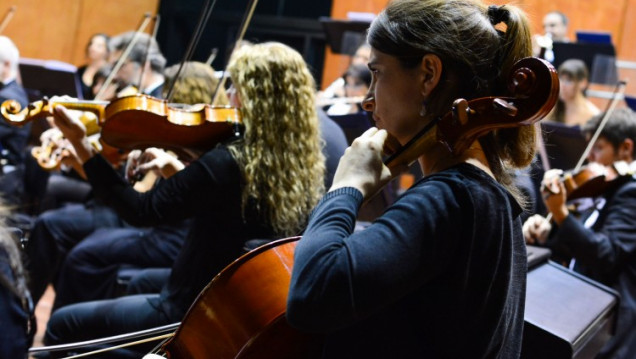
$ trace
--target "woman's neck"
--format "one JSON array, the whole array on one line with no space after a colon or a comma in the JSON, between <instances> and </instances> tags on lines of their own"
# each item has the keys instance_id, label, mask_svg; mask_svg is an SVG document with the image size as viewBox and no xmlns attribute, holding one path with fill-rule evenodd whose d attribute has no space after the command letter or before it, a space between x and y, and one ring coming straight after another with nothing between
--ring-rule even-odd
<instances>
[{"instance_id":1,"label":"woman's neck","mask_svg":"<svg viewBox=\"0 0 636 359\"><path fill-rule=\"evenodd\" d=\"M590 118L599 112L589 101L587 98L581 95L565 103L565 109L564 120L565 124L570 125L581 125L587 121Z\"/></svg>"},{"instance_id":2,"label":"woman's neck","mask_svg":"<svg viewBox=\"0 0 636 359\"><path fill-rule=\"evenodd\" d=\"M486 156L481 146L478 141L474 141L468 149L461 154L457 156L452 155L444 145L438 144L430 148L429 151L418 158L418 159L423 175L426 176L442 171L461 163L469 163L485 172L489 175L494 178L494 175L491 170Z\"/></svg>"}]
</instances>

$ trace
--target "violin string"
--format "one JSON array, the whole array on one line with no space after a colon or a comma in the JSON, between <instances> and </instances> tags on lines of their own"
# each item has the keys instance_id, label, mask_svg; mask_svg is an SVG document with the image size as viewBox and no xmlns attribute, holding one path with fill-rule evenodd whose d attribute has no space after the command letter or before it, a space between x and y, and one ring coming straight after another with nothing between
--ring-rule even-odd
<instances>
[{"instance_id":1,"label":"violin string","mask_svg":"<svg viewBox=\"0 0 636 359\"><path fill-rule=\"evenodd\" d=\"M138 93L143 93L144 89L142 86L142 81L145 74L146 68L146 64L148 60L150 50L152 43L156 38L159 26L160 20L160 15L157 13L154 17L155 22L154 24L152 36L148 38L142 63L142 66L137 83Z\"/></svg>"},{"instance_id":2,"label":"violin string","mask_svg":"<svg viewBox=\"0 0 636 359\"><path fill-rule=\"evenodd\" d=\"M202 12L197 25L188 45L181 62L173 79L170 85L166 98L167 102L171 102L174 94L174 88L181 75L184 64L192 58L193 54L212 12L218 0L210 1L212 0L207 0L204 6L204 11Z\"/></svg>"}]
</instances>

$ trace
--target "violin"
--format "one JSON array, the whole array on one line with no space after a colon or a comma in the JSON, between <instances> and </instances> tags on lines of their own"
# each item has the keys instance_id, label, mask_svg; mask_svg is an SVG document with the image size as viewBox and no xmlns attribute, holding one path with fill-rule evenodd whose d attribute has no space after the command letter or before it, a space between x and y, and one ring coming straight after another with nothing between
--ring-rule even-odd
<instances>
[{"instance_id":1,"label":"violin","mask_svg":"<svg viewBox=\"0 0 636 359\"><path fill-rule=\"evenodd\" d=\"M80 118L87 129L87 135L101 133L101 139L108 145L122 150L143 149L149 147L158 147L170 150L191 160L193 153L204 152L212 148L218 143L234 136L239 136L243 128L239 109L229 107L216 107L204 104L188 105L170 104L166 101L142 94L136 94L118 98L110 102L98 101L72 101L57 99L37 101L22 109L19 103L13 100L7 100L0 105L0 113L8 123L19 126L38 118L51 116L55 105L63 105L69 109L85 111Z\"/></svg>"},{"instance_id":2,"label":"violin","mask_svg":"<svg viewBox=\"0 0 636 359\"><path fill-rule=\"evenodd\" d=\"M464 99L458 99L454 101L451 111L442 117L431 122L401 148L394 139L388 149L390 155L384 162L390 168L411 164L422 154L422 147L426 145L423 135L437 124L437 139L451 152L456 155L462 153L478 138L493 130L533 124L546 116L554 106L558 98L559 82L557 72L549 62L535 57L527 57L516 62L512 68L508 78L508 96L498 96L478 98L468 101Z\"/></svg>"},{"instance_id":3,"label":"violin","mask_svg":"<svg viewBox=\"0 0 636 359\"><path fill-rule=\"evenodd\" d=\"M239 137L243 127L240 112L237 108L229 107L216 107L204 104L182 106L141 94L114 99L105 109L105 117L101 123L101 136L106 143L114 147L127 150L157 147L173 151L183 157L191 158L193 153L201 153L213 148L216 144L233 137Z\"/></svg>"},{"instance_id":4,"label":"violin","mask_svg":"<svg viewBox=\"0 0 636 359\"><path fill-rule=\"evenodd\" d=\"M624 161L617 161L607 167L597 163L591 163L582 167L577 171L569 171L564 173L560 179L566 190L566 199L569 201L584 198L596 197L619 187L633 178L634 170ZM540 189L552 192L549 188L543 187Z\"/></svg>"}]
</instances>

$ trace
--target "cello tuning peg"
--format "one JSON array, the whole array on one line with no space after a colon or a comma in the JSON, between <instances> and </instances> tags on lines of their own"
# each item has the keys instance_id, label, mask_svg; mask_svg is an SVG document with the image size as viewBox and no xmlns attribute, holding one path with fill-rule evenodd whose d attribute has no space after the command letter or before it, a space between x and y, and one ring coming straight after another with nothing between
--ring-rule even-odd
<instances>
[{"instance_id":1,"label":"cello tuning peg","mask_svg":"<svg viewBox=\"0 0 636 359\"><path fill-rule=\"evenodd\" d=\"M493 106L495 110L503 113L508 116L514 116L517 114L518 110L513 104L499 98L497 98L493 100Z\"/></svg>"},{"instance_id":2,"label":"cello tuning peg","mask_svg":"<svg viewBox=\"0 0 636 359\"><path fill-rule=\"evenodd\" d=\"M472 111L468 106L468 102L464 99L458 99L453 102L452 110L454 123L456 124L465 125L468 121L468 116Z\"/></svg>"}]
</instances>

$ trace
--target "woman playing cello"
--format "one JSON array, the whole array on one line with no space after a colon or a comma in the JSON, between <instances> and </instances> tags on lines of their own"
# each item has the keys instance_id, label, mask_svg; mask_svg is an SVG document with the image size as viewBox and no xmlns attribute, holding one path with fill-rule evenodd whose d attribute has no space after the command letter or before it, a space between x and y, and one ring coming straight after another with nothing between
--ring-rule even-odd
<instances>
[{"instance_id":1,"label":"woman playing cello","mask_svg":"<svg viewBox=\"0 0 636 359\"><path fill-rule=\"evenodd\" d=\"M390 3L369 27L368 40L372 48L369 65L374 77L363 106L373 114L377 128L371 128L355 141L342 158L331 188L314 210L304 235L297 245L286 317L292 325L302 330L326 333L323 358L518 358L521 350L527 263L520 218L523 200L512 185L508 169L528 166L534 155L534 128L529 126L493 131L471 143L467 150L455 155L436 140L437 119L447 113L456 98L472 99L502 93L506 77L515 61L531 54L530 31L524 14L514 6L488 7L478 2L465 0L398 0ZM433 129L426 134L425 147L418 159L424 177L403 194L383 215L364 230L353 233L357 211L361 204L389 180L392 171L382 162L382 150L389 133L403 145L428 125Z\"/></svg>"},{"instance_id":2,"label":"woman playing cello","mask_svg":"<svg viewBox=\"0 0 636 359\"><path fill-rule=\"evenodd\" d=\"M131 223L148 225L193 217L194 223L184 246L173 266L170 279L159 295L128 296L113 300L83 303L62 308L51 317L45 339L49 344L73 341L127 332L180 321L183 315L207 282L241 253L246 240L254 238L277 238L298 233L304 226L309 212L323 193L324 158L321 152L319 125L314 105L314 81L299 53L277 42L241 47L233 56L228 68L235 90L231 96L234 105L240 106L245 130L244 136L236 141L219 145L182 170L144 194L137 193L98 155L94 155L86 143L82 124L70 117L64 108L55 108L56 123L75 148L96 194L112 206Z\"/></svg>"}]
</instances>

